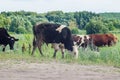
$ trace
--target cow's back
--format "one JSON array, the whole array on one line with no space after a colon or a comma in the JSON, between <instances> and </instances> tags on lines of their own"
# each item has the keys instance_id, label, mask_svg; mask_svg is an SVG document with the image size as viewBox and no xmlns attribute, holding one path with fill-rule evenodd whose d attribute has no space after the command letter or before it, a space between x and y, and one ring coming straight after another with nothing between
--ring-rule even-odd
<instances>
[{"instance_id":1,"label":"cow's back","mask_svg":"<svg viewBox=\"0 0 120 80\"><path fill-rule=\"evenodd\" d=\"M7 37L10 36L5 28L0 28L0 38L6 37L7 35Z\"/></svg>"},{"instance_id":2,"label":"cow's back","mask_svg":"<svg viewBox=\"0 0 120 80\"><path fill-rule=\"evenodd\" d=\"M91 40L93 44L99 47L99 46L103 46L108 45L108 38L107 34L93 34L89 35Z\"/></svg>"},{"instance_id":3,"label":"cow's back","mask_svg":"<svg viewBox=\"0 0 120 80\"><path fill-rule=\"evenodd\" d=\"M38 36L39 37L43 38L43 40L47 43L53 43L55 41L59 40L58 37L60 36L58 32L55 30L61 25L49 23L43 23L38 25L37 25L33 27L33 31L36 37Z\"/></svg>"}]
</instances>

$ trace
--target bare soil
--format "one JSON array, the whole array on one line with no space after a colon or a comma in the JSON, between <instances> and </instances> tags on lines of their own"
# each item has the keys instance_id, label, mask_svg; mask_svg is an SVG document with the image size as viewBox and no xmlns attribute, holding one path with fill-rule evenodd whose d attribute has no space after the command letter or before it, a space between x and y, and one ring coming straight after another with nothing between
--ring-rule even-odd
<instances>
[{"instance_id":1,"label":"bare soil","mask_svg":"<svg viewBox=\"0 0 120 80\"><path fill-rule=\"evenodd\" d=\"M9 61L0 62L0 80L120 80L120 68L115 68L111 66L106 66L90 65L71 64L73 63L70 64L67 64L66 62L66 64L58 62L36 63L28 63L24 61L11 61L7 60Z\"/></svg>"}]
</instances>

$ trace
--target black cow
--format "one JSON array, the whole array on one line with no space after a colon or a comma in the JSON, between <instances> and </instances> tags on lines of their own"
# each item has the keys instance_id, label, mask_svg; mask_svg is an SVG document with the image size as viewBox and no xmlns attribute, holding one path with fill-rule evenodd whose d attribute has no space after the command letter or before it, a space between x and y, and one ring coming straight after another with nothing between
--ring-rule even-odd
<instances>
[{"instance_id":1,"label":"black cow","mask_svg":"<svg viewBox=\"0 0 120 80\"><path fill-rule=\"evenodd\" d=\"M3 45L4 46L2 51L5 51L5 47L9 44L11 50L15 49L14 48L13 46L14 46L15 41L18 41L18 39L16 39L8 34L7 30L4 28L0 28L0 45Z\"/></svg>"},{"instance_id":2,"label":"black cow","mask_svg":"<svg viewBox=\"0 0 120 80\"><path fill-rule=\"evenodd\" d=\"M33 35L34 33L33 45L32 56L37 46L42 56L43 54L41 50L41 47L43 43L47 43L45 44L51 43L55 43L59 44L60 43L64 44L65 49L66 49L70 51L74 52L75 56L77 53L78 52L74 50L76 50L74 46L71 34L71 31L68 29L70 28L68 28L63 25L51 23L43 23L33 26ZM54 52L54 57L56 56L56 52ZM64 55L64 53L62 56L63 59Z\"/></svg>"}]
</instances>

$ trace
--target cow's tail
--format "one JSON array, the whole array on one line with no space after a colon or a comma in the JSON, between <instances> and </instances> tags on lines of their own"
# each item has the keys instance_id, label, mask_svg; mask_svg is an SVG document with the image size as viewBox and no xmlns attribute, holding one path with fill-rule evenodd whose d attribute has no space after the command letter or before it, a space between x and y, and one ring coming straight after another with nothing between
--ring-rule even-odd
<instances>
[{"instance_id":1,"label":"cow's tail","mask_svg":"<svg viewBox=\"0 0 120 80\"><path fill-rule=\"evenodd\" d=\"M37 45L36 44L36 38L34 36L33 41L33 46Z\"/></svg>"},{"instance_id":2,"label":"cow's tail","mask_svg":"<svg viewBox=\"0 0 120 80\"><path fill-rule=\"evenodd\" d=\"M35 26L34 24L32 31L33 29L33 34L36 35Z\"/></svg>"},{"instance_id":3,"label":"cow's tail","mask_svg":"<svg viewBox=\"0 0 120 80\"><path fill-rule=\"evenodd\" d=\"M36 44L36 33L35 26L33 26L33 46L37 45Z\"/></svg>"}]
</instances>

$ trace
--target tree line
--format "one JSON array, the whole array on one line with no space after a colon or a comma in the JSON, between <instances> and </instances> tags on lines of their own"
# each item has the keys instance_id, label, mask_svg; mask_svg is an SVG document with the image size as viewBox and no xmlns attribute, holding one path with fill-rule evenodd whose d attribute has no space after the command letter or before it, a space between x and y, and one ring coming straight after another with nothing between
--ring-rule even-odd
<instances>
[{"instance_id":1,"label":"tree line","mask_svg":"<svg viewBox=\"0 0 120 80\"><path fill-rule=\"evenodd\" d=\"M66 25L71 29L72 33L79 33L79 30L86 30L87 34L100 33L108 33L106 32L120 29L120 16L117 14L120 14L120 13L101 13L97 14L92 12L85 11L79 12L68 12L64 13L63 11L53 11L45 13L28 12L24 11L17 11L15 12L1 12L0 15L0 27L3 27L7 29L8 31L20 34L23 33L32 33L32 26L39 23L44 22L48 22L61 24Z\"/></svg>"}]
</instances>

